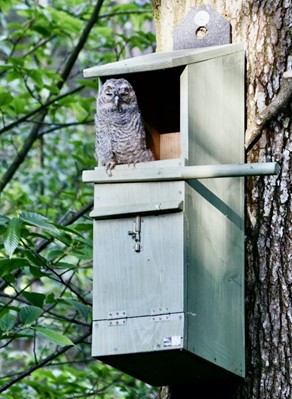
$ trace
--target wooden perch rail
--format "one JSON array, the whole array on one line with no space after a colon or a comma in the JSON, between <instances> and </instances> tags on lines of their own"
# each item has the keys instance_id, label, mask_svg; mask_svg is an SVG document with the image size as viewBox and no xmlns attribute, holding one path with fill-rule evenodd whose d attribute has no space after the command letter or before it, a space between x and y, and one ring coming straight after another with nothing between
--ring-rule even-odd
<instances>
[{"instance_id":1,"label":"wooden perch rail","mask_svg":"<svg viewBox=\"0 0 292 399\"><path fill-rule=\"evenodd\" d=\"M194 166L166 167L154 167L152 162L145 164L138 164L134 166L120 165L115 168L111 177L106 174L105 167L96 167L95 170L85 170L83 173L83 181L89 183L117 183L146 182L197 179L217 178L264 175L275 175L279 173L280 167L277 162L238 164L206 165Z\"/></svg>"}]
</instances>

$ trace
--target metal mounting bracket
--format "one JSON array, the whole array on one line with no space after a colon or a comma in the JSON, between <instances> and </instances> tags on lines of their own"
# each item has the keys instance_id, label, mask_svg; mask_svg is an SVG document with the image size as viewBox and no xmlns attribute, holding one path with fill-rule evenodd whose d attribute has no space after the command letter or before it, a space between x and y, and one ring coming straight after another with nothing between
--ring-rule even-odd
<instances>
[{"instance_id":1,"label":"metal mounting bracket","mask_svg":"<svg viewBox=\"0 0 292 399\"><path fill-rule=\"evenodd\" d=\"M174 43L173 48L174 50L185 49L190 49L222 45L231 43L231 25L227 20L210 6L193 7L189 12L180 22L174 30Z\"/></svg>"}]
</instances>

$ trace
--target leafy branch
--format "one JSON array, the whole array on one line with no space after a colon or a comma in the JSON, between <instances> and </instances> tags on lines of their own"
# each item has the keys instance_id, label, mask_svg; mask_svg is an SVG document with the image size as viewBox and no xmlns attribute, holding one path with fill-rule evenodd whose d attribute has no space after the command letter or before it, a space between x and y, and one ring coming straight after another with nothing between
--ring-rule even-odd
<instances>
[{"instance_id":1,"label":"leafy branch","mask_svg":"<svg viewBox=\"0 0 292 399\"><path fill-rule=\"evenodd\" d=\"M23 162L26 156L39 136L40 124L45 118L48 112L47 107L42 107L39 114L37 118L37 122L38 124L33 127L29 136L12 163L2 178L0 182L0 192L3 191L6 186L13 177L19 167ZM80 53L83 48L94 25L98 19L99 13L104 0L98 0L94 8L90 18L84 29L76 46L67 60L61 73L61 79L57 85L58 89L61 90L71 71ZM31 112L29 117L32 117ZM11 130L11 124L10 127Z\"/></svg>"},{"instance_id":2,"label":"leafy branch","mask_svg":"<svg viewBox=\"0 0 292 399\"><path fill-rule=\"evenodd\" d=\"M1 387L0 388L0 393L2 393L15 384L28 376L38 369L39 369L51 362L62 354L66 352L71 348L72 348L72 345L67 345L58 350L54 353L48 356L44 359L42 360L38 363L21 373L16 377L12 379ZM91 329L84 334L80 337L74 341L73 340L75 346L83 342L89 337L91 336Z\"/></svg>"},{"instance_id":3,"label":"leafy branch","mask_svg":"<svg viewBox=\"0 0 292 399\"><path fill-rule=\"evenodd\" d=\"M78 87L60 95L53 98L44 103L40 106L32 111L24 115L24 116L9 124L0 129L0 134L2 134L16 127L22 123L27 121L33 116L45 110L55 103L84 89L84 86L78 86ZM34 123L39 125L42 126L42 123L38 121L34 121Z\"/></svg>"}]
</instances>

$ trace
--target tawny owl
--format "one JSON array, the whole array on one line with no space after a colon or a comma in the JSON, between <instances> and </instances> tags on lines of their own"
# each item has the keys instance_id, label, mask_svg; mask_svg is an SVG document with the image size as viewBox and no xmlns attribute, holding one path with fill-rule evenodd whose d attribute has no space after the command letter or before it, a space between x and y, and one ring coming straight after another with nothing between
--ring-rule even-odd
<instances>
[{"instance_id":1,"label":"tawny owl","mask_svg":"<svg viewBox=\"0 0 292 399\"><path fill-rule=\"evenodd\" d=\"M141 162L145 162L154 160L151 150L146 148L146 136L144 126L138 106L136 95L132 86L126 79L110 79L106 80L101 89L97 99L96 130L96 157L101 165L106 167L106 171L111 177L111 171L116 164L127 164Z\"/></svg>"}]
</instances>

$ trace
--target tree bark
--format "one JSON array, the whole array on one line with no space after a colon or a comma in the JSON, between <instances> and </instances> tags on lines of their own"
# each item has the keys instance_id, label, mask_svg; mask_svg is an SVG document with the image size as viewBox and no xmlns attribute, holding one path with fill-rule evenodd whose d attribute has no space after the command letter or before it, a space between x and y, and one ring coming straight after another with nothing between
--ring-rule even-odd
<instances>
[{"instance_id":1,"label":"tree bark","mask_svg":"<svg viewBox=\"0 0 292 399\"><path fill-rule=\"evenodd\" d=\"M247 239L246 254L246 347L247 377L226 392L224 398L251 399L280 399L292 397L292 364L291 360L292 334L292 207L291 195L292 187L291 163L292 139L291 108L292 79L288 80L283 79L283 73L292 67L291 45L292 5L290 0L211 0L206 2L231 22L232 30L232 43L244 42L246 47L247 70L246 77L246 111L247 129L246 134L247 162L258 162L277 161L281 167L281 173L277 176L247 178L247 204L246 231ZM207 3L199 0L152 0L157 36L157 51L171 51L173 47L172 33L174 28L190 9ZM183 387L162 388L161 398L216 398L221 397L219 392L213 396L200 396L198 386L191 387L192 394L183 397Z\"/></svg>"}]
</instances>

